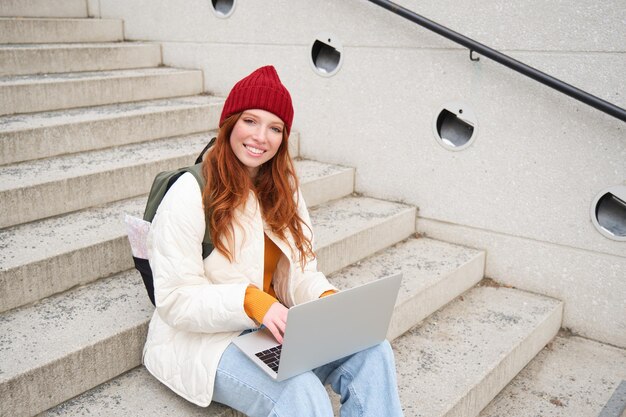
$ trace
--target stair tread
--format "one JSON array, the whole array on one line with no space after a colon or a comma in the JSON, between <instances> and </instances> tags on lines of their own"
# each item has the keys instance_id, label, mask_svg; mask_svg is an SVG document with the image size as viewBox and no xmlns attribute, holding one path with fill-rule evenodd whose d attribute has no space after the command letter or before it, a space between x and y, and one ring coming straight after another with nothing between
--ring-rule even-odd
<instances>
[{"instance_id":1,"label":"stair tread","mask_svg":"<svg viewBox=\"0 0 626 417\"><path fill-rule=\"evenodd\" d=\"M10 17L14 16L46 17L58 16L69 17L88 17L87 3L83 0L31 0L27 1L19 0L4 0L0 5L0 16Z\"/></svg>"},{"instance_id":2,"label":"stair tread","mask_svg":"<svg viewBox=\"0 0 626 417\"><path fill-rule=\"evenodd\" d=\"M575 336L558 336L535 357L480 414L480 417L491 417L506 416L511 417L542 416L565 417L574 415L581 416L599 416L622 381L626 381L626 350Z\"/></svg>"},{"instance_id":3,"label":"stair tread","mask_svg":"<svg viewBox=\"0 0 626 417\"><path fill-rule=\"evenodd\" d=\"M329 279L339 288L343 289L363 284L384 276L401 273L403 277L396 304L396 308L387 333L387 338L391 340L399 336L481 280L484 272L484 252L469 248L426 238L410 238L386 248L366 258L329 275Z\"/></svg>"},{"instance_id":4,"label":"stair tread","mask_svg":"<svg viewBox=\"0 0 626 417\"><path fill-rule=\"evenodd\" d=\"M554 315L560 313L563 304L557 300L509 288L495 288L480 286L472 289L393 342L397 363L403 364L398 369L398 382L406 416L444 416L465 398L495 370L518 347L544 322ZM466 410L467 415L473 415L474 411Z\"/></svg>"},{"instance_id":5,"label":"stair tread","mask_svg":"<svg viewBox=\"0 0 626 417\"><path fill-rule=\"evenodd\" d=\"M45 417L62 416L66 417L83 415L107 417L113 415L131 415L137 417L147 417L172 416L172 410L176 410L176 415L183 417L233 417L232 409L217 403L213 403L206 408L197 406L177 395L163 385L142 366L138 367L56 407L42 413L37 417Z\"/></svg>"},{"instance_id":6,"label":"stair tread","mask_svg":"<svg viewBox=\"0 0 626 417\"><path fill-rule=\"evenodd\" d=\"M301 184L317 179L325 177L329 177L337 174L341 174L354 169L350 168L321 162L313 160L300 159L293 161L296 167L296 171Z\"/></svg>"},{"instance_id":7,"label":"stair tread","mask_svg":"<svg viewBox=\"0 0 626 417\"><path fill-rule=\"evenodd\" d=\"M561 307L558 301L511 289L498 289L479 287L471 290L463 296L463 301L457 300L391 343L395 352L401 397L406 417L420 416L443 417L449 404L467 393L484 375L493 363L498 363L546 317ZM144 368L140 366L46 412L45 416L63 415L72 416L88 411L90 415L100 416L123 411L136 416L153 415L167 415L174 408L179 416L198 416L204 412L213 417L229 415L226 409L215 403L206 410L183 400L158 382ZM524 329L520 332L514 328L519 325Z\"/></svg>"},{"instance_id":8,"label":"stair tread","mask_svg":"<svg viewBox=\"0 0 626 417\"><path fill-rule=\"evenodd\" d=\"M23 21L66 21L70 22L79 21L114 21L119 22L123 20L114 18L99 18L95 19L87 17L30 17L0 16L0 21L6 20Z\"/></svg>"},{"instance_id":9,"label":"stair tread","mask_svg":"<svg viewBox=\"0 0 626 417\"><path fill-rule=\"evenodd\" d=\"M42 84L63 83L75 81L87 81L107 79L134 78L138 78L148 76L153 76L188 73L196 73L201 70L195 70L165 67L152 67L148 68L128 69L115 70L93 71L74 72L47 74L4 75L0 77L0 87L9 86L15 86L35 84Z\"/></svg>"},{"instance_id":10,"label":"stair tread","mask_svg":"<svg viewBox=\"0 0 626 417\"><path fill-rule=\"evenodd\" d=\"M158 67L162 64L161 47L158 43L140 42L106 42L78 43L57 43L39 44L35 43L13 44L0 44L0 75L50 74L55 73L114 70L129 68L139 68Z\"/></svg>"},{"instance_id":11,"label":"stair tread","mask_svg":"<svg viewBox=\"0 0 626 417\"><path fill-rule=\"evenodd\" d=\"M151 113L163 112L198 107L215 104L223 104L224 98L207 95L179 97L113 104L43 112L0 116L0 133L4 134L24 130L56 126L68 124L102 120L141 115Z\"/></svg>"},{"instance_id":12,"label":"stair tread","mask_svg":"<svg viewBox=\"0 0 626 417\"><path fill-rule=\"evenodd\" d=\"M480 255L482 251L427 238L410 238L405 241L385 249L361 261L341 269L341 270L329 275L329 279L340 289L346 289L354 286L361 285L379 278L401 272L403 276L402 282L397 301L401 304L416 293L421 292L438 283L452 272L460 268Z\"/></svg>"},{"instance_id":13,"label":"stair tread","mask_svg":"<svg viewBox=\"0 0 626 417\"><path fill-rule=\"evenodd\" d=\"M0 114L34 113L44 111L154 99L159 98L195 95L202 93L202 71L198 70L180 69L164 67L154 67L151 63L148 67L111 70L103 68L99 70L42 74L0 75L0 95L7 98L0 102Z\"/></svg>"},{"instance_id":14,"label":"stair tread","mask_svg":"<svg viewBox=\"0 0 626 417\"><path fill-rule=\"evenodd\" d=\"M19 43L57 43L122 41L124 36L123 27L123 20L107 18L65 17L0 17L0 43L8 44Z\"/></svg>"},{"instance_id":15,"label":"stair tread","mask_svg":"<svg viewBox=\"0 0 626 417\"><path fill-rule=\"evenodd\" d=\"M114 42L110 41L108 42L86 42L64 43L48 43L42 44L38 43L6 44L0 44L0 51L7 50L26 50L30 49L37 50L64 49L90 49L113 48L119 49L124 48L147 47L154 47L159 45L151 42L134 41Z\"/></svg>"},{"instance_id":16,"label":"stair tread","mask_svg":"<svg viewBox=\"0 0 626 417\"><path fill-rule=\"evenodd\" d=\"M150 161L156 161L181 156L198 154L216 133L213 131L156 140L145 143L133 144L112 148L19 163L0 167L0 177L3 181L0 185L0 192L38 185L112 170L126 167L146 164Z\"/></svg>"},{"instance_id":17,"label":"stair tread","mask_svg":"<svg viewBox=\"0 0 626 417\"><path fill-rule=\"evenodd\" d=\"M376 224L383 223L390 217L414 210L412 206L368 197L354 196L344 198L319 205L310 209L311 219L315 218L315 234L317 242L323 242L329 239L330 236L338 236L343 237L352 235L355 229L360 227L365 224Z\"/></svg>"},{"instance_id":18,"label":"stair tread","mask_svg":"<svg viewBox=\"0 0 626 417\"><path fill-rule=\"evenodd\" d=\"M32 361L14 365L23 372L37 365L44 366L46 362L57 360L71 348L77 349L96 342L109 334L145 324L152 309L148 302L140 277L133 271L128 271L95 283L43 301L28 308L5 313L0 321L1 334L11 335L11 341L5 340L18 358ZM410 239L386 251L382 251L361 264L361 270L369 275L364 279L368 281L381 277L369 267L374 264L383 266L393 262L404 254L421 252L420 258L411 261L403 271L406 276L402 291L408 297L410 292L419 292L424 285L409 285L412 280L423 281L424 274L437 276L424 281L441 280L460 264L477 255L477 251L427 239ZM355 265L343 271L331 275L330 279L341 288L346 288L360 284L364 278L355 273ZM64 341L66 347L55 346L52 350L45 346L39 346L44 352L29 350L36 343L36 339ZM457 255L450 257L451 262L441 262L441 249L450 249ZM51 325L51 321L58 320L62 322L62 328ZM42 327L33 329L25 323L36 323ZM10 363L13 355L9 353L7 357ZM25 335L31 331L38 336ZM72 337L76 333L80 333L81 337ZM5 375L12 370L3 369ZM401 295L397 304L403 303ZM19 354L27 351L28 355ZM80 323L74 326L73 321ZM48 357L42 360L42 356Z\"/></svg>"},{"instance_id":19,"label":"stair tread","mask_svg":"<svg viewBox=\"0 0 626 417\"><path fill-rule=\"evenodd\" d=\"M138 326L147 321L153 310L138 272L130 270L41 301L29 306L3 313L0 322L1 343L4 359L0 376L0 383L7 381L23 373L34 370L103 339L126 329Z\"/></svg>"},{"instance_id":20,"label":"stair tread","mask_svg":"<svg viewBox=\"0 0 626 417\"><path fill-rule=\"evenodd\" d=\"M0 230L0 239L3 243L3 250L0 256L0 270L8 270L56 256L104 241L118 238L125 235L123 219L125 213L136 216L141 217L145 208L146 196L141 196L60 216Z\"/></svg>"},{"instance_id":21,"label":"stair tread","mask_svg":"<svg viewBox=\"0 0 626 417\"><path fill-rule=\"evenodd\" d=\"M136 327L147 322L152 310L140 276L136 271L130 270L45 299L37 303L3 313L0 317L0 346L3 350L3 362L0 369L0 382L8 380L28 371L45 365L61 358L69 353L107 338L124 330ZM323 215L318 218L312 217L315 230L323 226L326 221L337 221ZM342 239L341 236L328 237L318 240L319 246L326 246ZM366 215L355 222L362 228L368 228ZM386 203L388 210L392 212L400 205L393 203ZM364 200L359 206L361 210L367 210L367 205ZM349 221L348 216L344 216L344 221ZM369 202L374 203L373 199L365 199ZM333 210L331 204L326 210ZM360 217L357 212L353 217Z\"/></svg>"},{"instance_id":22,"label":"stair tread","mask_svg":"<svg viewBox=\"0 0 626 417\"><path fill-rule=\"evenodd\" d=\"M125 213L141 217L145 207L146 195L125 200L60 216L0 230L0 239L3 248L0 258L0 271L7 270L96 244L104 241L126 236L125 226L123 220ZM301 160L294 163L302 185L330 175L343 172L349 169L315 161Z\"/></svg>"}]
</instances>

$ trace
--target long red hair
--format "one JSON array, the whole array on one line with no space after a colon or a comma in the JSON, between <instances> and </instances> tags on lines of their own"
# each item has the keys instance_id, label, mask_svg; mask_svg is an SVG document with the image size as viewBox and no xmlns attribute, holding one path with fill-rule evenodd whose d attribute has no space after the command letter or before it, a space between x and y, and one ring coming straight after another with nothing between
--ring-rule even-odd
<instances>
[{"instance_id":1,"label":"long red hair","mask_svg":"<svg viewBox=\"0 0 626 417\"><path fill-rule=\"evenodd\" d=\"M298 214L297 203L298 181L291 157L288 152L288 135L283 128L283 139L275 156L260 167L255 178L251 179L245 166L238 159L230 146L230 134L242 113L236 113L225 119L218 133L216 141L203 162L203 174L207 181L202 198L207 223L210 228L212 241L215 247L232 262L234 245L233 222L235 222L235 210L245 204L251 190L255 193L258 199L264 219L274 233L285 241L287 230L291 235L297 249L302 269L307 260L315 258L310 237L305 232L307 226Z\"/></svg>"}]
</instances>

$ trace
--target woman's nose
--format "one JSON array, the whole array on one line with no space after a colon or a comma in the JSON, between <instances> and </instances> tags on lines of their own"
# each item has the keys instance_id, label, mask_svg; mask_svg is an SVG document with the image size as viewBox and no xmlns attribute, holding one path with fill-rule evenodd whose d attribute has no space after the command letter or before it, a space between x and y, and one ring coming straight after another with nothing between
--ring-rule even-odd
<instances>
[{"instance_id":1,"label":"woman's nose","mask_svg":"<svg viewBox=\"0 0 626 417\"><path fill-rule=\"evenodd\" d=\"M258 141L263 142L266 140L266 135L265 128L262 126L260 125L256 127L253 133L253 138Z\"/></svg>"}]
</instances>

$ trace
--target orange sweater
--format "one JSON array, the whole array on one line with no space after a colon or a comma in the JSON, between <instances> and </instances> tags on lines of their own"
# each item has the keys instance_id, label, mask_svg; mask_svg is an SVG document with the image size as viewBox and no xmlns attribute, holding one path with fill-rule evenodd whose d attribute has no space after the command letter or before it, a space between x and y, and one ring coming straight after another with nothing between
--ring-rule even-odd
<instances>
[{"instance_id":1,"label":"orange sweater","mask_svg":"<svg viewBox=\"0 0 626 417\"><path fill-rule=\"evenodd\" d=\"M263 290L251 285L247 288L244 300L244 309L247 315L258 323L262 323L263 318L273 303L278 301L272 283L273 274L276 268L279 259L281 255L281 251L271 239L265 233L264 270ZM327 296L336 292L331 290L323 293L319 297Z\"/></svg>"}]
</instances>

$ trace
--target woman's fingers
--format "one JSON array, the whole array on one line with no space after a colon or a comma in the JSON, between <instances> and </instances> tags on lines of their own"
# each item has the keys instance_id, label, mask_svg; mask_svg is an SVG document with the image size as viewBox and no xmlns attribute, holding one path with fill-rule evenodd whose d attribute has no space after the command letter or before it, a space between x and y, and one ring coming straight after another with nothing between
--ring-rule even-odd
<instances>
[{"instance_id":1,"label":"woman's fingers","mask_svg":"<svg viewBox=\"0 0 626 417\"><path fill-rule=\"evenodd\" d=\"M283 336L285 331L287 319L288 309L283 305L277 302L270 307L263 319L263 324L267 327L278 342L282 344L283 342Z\"/></svg>"},{"instance_id":2,"label":"woman's fingers","mask_svg":"<svg viewBox=\"0 0 626 417\"><path fill-rule=\"evenodd\" d=\"M277 322L273 322L268 325L270 326L266 325L266 326L270 331L274 337L278 342L278 343L282 344L283 342L284 329L281 330L280 326Z\"/></svg>"},{"instance_id":3,"label":"woman's fingers","mask_svg":"<svg viewBox=\"0 0 626 417\"><path fill-rule=\"evenodd\" d=\"M270 331L278 343L282 344L283 342L283 336L280 331L275 325L271 325L270 327L266 326Z\"/></svg>"}]
</instances>

